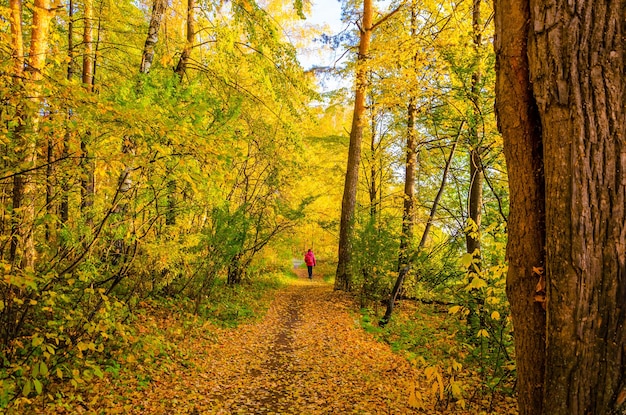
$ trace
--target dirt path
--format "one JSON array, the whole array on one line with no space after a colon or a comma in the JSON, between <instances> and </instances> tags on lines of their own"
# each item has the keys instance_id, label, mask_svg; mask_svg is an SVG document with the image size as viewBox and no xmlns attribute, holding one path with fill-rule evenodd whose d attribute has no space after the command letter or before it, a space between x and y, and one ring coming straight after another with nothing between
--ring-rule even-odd
<instances>
[{"instance_id":1,"label":"dirt path","mask_svg":"<svg viewBox=\"0 0 626 415\"><path fill-rule=\"evenodd\" d=\"M266 315L260 322L240 326L236 329L220 331L215 337L207 335L206 339L190 338L180 343L180 353L195 349L193 354L180 356L144 389L125 397L125 402L113 403L105 412L131 413L198 414L398 414L416 413L408 404L411 389L415 386L416 371L401 357L392 353L388 347L376 341L358 326L358 316L353 314L351 302L345 295L333 292L332 287L316 279L311 282L303 274L295 283L277 293Z\"/></svg>"}]
</instances>

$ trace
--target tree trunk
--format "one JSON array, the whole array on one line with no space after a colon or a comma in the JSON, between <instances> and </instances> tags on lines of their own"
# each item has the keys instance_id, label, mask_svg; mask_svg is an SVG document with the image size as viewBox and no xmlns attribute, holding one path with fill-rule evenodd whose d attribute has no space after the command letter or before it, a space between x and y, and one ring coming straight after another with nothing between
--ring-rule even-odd
<instances>
[{"instance_id":1,"label":"tree trunk","mask_svg":"<svg viewBox=\"0 0 626 415\"><path fill-rule=\"evenodd\" d=\"M73 0L70 0L68 6L68 55L67 76L67 80L71 81L74 76L75 68L74 30L74 7ZM63 178L61 200L59 208L59 215L61 224L66 225L69 219L69 186L66 178ZM70 144L73 134L69 128L72 116L72 108L67 108L67 116L68 126L66 129L63 145L62 154L62 158L68 157Z\"/></svg>"},{"instance_id":2,"label":"tree trunk","mask_svg":"<svg viewBox=\"0 0 626 415\"><path fill-rule=\"evenodd\" d=\"M195 7L196 0L188 0L187 5L187 17L186 38L186 42L177 65L174 70L181 82L182 82L187 70L188 63L195 38ZM175 179L168 180L167 189L167 200L166 221L166 225L176 225L176 207L177 203L176 196L177 183Z\"/></svg>"},{"instance_id":3,"label":"tree trunk","mask_svg":"<svg viewBox=\"0 0 626 415\"><path fill-rule=\"evenodd\" d=\"M407 264L408 260L410 246L413 240L413 232L415 217L414 207L415 189L415 174L417 162L417 144L415 128L415 119L417 110L415 103L415 99L411 96L407 109L407 132L406 153L405 174L404 193L403 208L402 227L400 239L399 268L400 269ZM417 14L412 12L412 17Z\"/></svg>"},{"instance_id":4,"label":"tree trunk","mask_svg":"<svg viewBox=\"0 0 626 415\"><path fill-rule=\"evenodd\" d=\"M529 41L529 58L531 79L542 122L545 176L547 332L546 373L544 395L544 413L553 414L589 414L602 415L625 410L623 401L626 396L626 158L625 64L626 6L625 0L615 1L581 0L574 2L541 0L530 2L532 28ZM621 410L617 408L621 399Z\"/></svg>"},{"instance_id":5,"label":"tree trunk","mask_svg":"<svg viewBox=\"0 0 626 415\"><path fill-rule=\"evenodd\" d=\"M495 5L496 105L499 129L502 134L509 179L510 207L508 222L508 239L506 256L508 261L507 290L514 330L517 371L518 404L520 415L543 414L543 384L545 365L545 313L540 303L534 301L535 290L540 277L533 269L539 270L544 267L545 224L542 143L539 116L531 89L527 56L527 34L529 29L530 13L528 1L496 0Z\"/></svg>"},{"instance_id":6,"label":"tree trunk","mask_svg":"<svg viewBox=\"0 0 626 415\"><path fill-rule=\"evenodd\" d=\"M144 45L144 49L142 55L142 60L140 66L140 73L147 74L150 70L154 58L155 46L157 42L162 18L167 6L167 0L154 0L150 23L149 25L148 34Z\"/></svg>"},{"instance_id":7,"label":"tree trunk","mask_svg":"<svg viewBox=\"0 0 626 415\"><path fill-rule=\"evenodd\" d=\"M463 126L463 122L459 128L459 132L456 140L450 152L442 177L441 184L430 211L429 218L424 230L417 249L413 255L413 257L423 249L428 238L431 227L435 217L438 205L446 185L447 177ZM407 256L405 264L400 263L399 273L391 293L387 306L385 314L380 320L379 325L383 326L388 323L392 315L396 300L402 287L405 277L411 270L413 258Z\"/></svg>"},{"instance_id":8,"label":"tree trunk","mask_svg":"<svg viewBox=\"0 0 626 415\"><path fill-rule=\"evenodd\" d=\"M480 103L481 99L480 95L481 69L482 26L481 19L481 0L473 0L472 13L473 50L474 54L474 70L472 74L469 98L471 106L469 125L469 170L470 184L468 198L468 219L465 230L466 242L466 252L473 257L467 269L467 274L470 281L476 276L480 275L482 267L481 260L481 228L483 193L483 175L481 155L482 139L479 129L482 124L482 113ZM467 336L470 342L474 343L478 342L477 334L484 326L481 310L485 300L480 290L472 289L469 294L467 322Z\"/></svg>"},{"instance_id":9,"label":"tree trunk","mask_svg":"<svg viewBox=\"0 0 626 415\"><path fill-rule=\"evenodd\" d=\"M15 92L22 95L24 90L23 86L24 68L24 50L22 26L22 5L20 0L10 0L11 20L11 53L13 61L13 81ZM20 224L21 219L18 214L13 213L11 219L12 227L11 232L10 255L10 259L14 264L17 260L18 248L20 244L19 237L21 231ZM18 212L20 207L23 193L22 186L22 177L18 175L13 179L12 208L14 212ZM23 105L19 105L16 111L16 115L18 122L13 131L15 137L15 141L19 141L23 140L24 129L23 114L24 109Z\"/></svg>"},{"instance_id":10,"label":"tree trunk","mask_svg":"<svg viewBox=\"0 0 626 415\"><path fill-rule=\"evenodd\" d=\"M370 154L371 156L370 167L369 200L370 206L370 217L371 223L375 224L378 211L378 190L379 186L377 180L378 172L376 162L378 158L378 150L376 144L376 135L377 125L375 115L375 109L373 103L370 112L371 116L370 125L371 132L370 143Z\"/></svg>"},{"instance_id":11,"label":"tree trunk","mask_svg":"<svg viewBox=\"0 0 626 415\"><path fill-rule=\"evenodd\" d=\"M187 0L187 17L186 38L186 42L175 70L175 72L179 77L182 80L185 74L193 45L195 37L195 7L196 0Z\"/></svg>"},{"instance_id":12,"label":"tree trunk","mask_svg":"<svg viewBox=\"0 0 626 415\"><path fill-rule=\"evenodd\" d=\"M361 26L359 46L357 60L355 97L349 147L347 168L343 193L338 253L338 263L334 290L351 291L352 275L350 268L352 256L352 244L358 180L365 109L365 102L367 83L365 62L369 49L373 24L373 9L372 0L363 0L363 15Z\"/></svg>"},{"instance_id":13,"label":"tree trunk","mask_svg":"<svg viewBox=\"0 0 626 415\"><path fill-rule=\"evenodd\" d=\"M22 30L16 26L21 26L21 1L11 0L10 4L12 19L12 40L13 56L16 61L14 65L15 77L19 89L21 89L21 74L34 110L17 110L22 113L17 127L14 131L16 140L23 143L20 157L20 166L33 167L37 160L37 140L39 113L37 109L40 103L40 87L39 83L43 78L43 72L47 55L48 39L48 32L51 16L49 0L35 0L33 6L33 16L28 65L24 72ZM18 265L27 270L34 270L36 255L34 240L35 214L35 204L37 193L36 185L32 178L33 172L26 172L14 176L13 208L17 209L14 218L14 236L12 240L11 251L12 260Z\"/></svg>"},{"instance_id":14,"label":"tree trunk","mask_svg":"<svg viewBox=\"0 0 626 415\"><path fill-rule=\"evenodd\" d=\"M95 187L94 178L95 165L89 150L89 143L90 133L87 131L81 140L81 150L82 154L81 161L82 174L81 183L81 211L83 215L85 224L90 228L93 224L93 212L91 212L94 200ZM84 48L82 70L82 79L83 87L89 92L93 92L94 82L94 68L93 21L93 0L84 0L84 21L83 42Z\"/></svg>"},{"instance_id":15,"label":"tree trunk","mask_svg":"<svg viewBox=\"0 0 626 415\"><path fill-rule=\"evenodd\" d=\"M482 41L481 17L481 0L473 0L472 24L473 30L473 45L475 57L475 68L472 75L471 88L469 97L472 105L472 112L469 124L469 145L470 185L468 201L468 225L466 231L466 251L474 257L469 272L480 272L480 247L481 214L483 194L483 177L481 156L480 152L481 146L478 129L481 122L480 98L481 64L480 50Z\"/></svg>"}]
</instances>

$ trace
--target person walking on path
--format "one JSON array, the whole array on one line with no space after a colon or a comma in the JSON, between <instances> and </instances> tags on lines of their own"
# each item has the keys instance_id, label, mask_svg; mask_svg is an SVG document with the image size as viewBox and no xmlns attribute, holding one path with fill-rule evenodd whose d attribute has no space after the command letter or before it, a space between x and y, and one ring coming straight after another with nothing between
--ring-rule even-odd
<instances>
[{"instance_id":1,"label":"person walking on path","mask_svg":"<svg viewBox=\"0 0 626 415\"><path fill-rule=\"evenodd\" d=\"M304 260L307 266L309 279L312 279L313 273L313 267L316 266L316 260L313 252L312 249L308 249L307 253L305 255Z\"/></svg>"}]
</instances>

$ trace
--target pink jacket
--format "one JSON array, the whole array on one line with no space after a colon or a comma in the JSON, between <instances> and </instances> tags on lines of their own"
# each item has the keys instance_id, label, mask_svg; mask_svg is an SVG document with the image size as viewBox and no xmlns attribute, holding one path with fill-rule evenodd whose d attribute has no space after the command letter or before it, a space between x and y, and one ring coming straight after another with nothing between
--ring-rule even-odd
<instances>
[{"instance_id":1,"label":"pink jacket","mask_svg":"<svg viewBox=\"0 0 626 415\"><path fill-rule=\"evenodd\" d=\"M308 251L305 255L304 260L307 266L315 266L316 264L316 260L314 255L312 251Z\"/></svg>"}]
</instances>

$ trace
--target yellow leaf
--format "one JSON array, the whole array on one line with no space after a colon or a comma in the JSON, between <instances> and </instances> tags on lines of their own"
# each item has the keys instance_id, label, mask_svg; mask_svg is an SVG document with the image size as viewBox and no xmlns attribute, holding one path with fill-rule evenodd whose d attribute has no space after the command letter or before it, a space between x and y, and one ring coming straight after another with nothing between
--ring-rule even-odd
<instances>
[{"instance_id":1,"label":"yellow leaf","mask_svg":"<svg viewBox=\"0 0 626 415\"><path fill-rule=\"evenodd\" d=\"M492 311L491 318L495 320L500 320L500 315L498 311L494 311L493 313Z\"/></svg>"},{"instance_id":2,"label":"yellow leaf","mask_svg":"<svg viewBox=\"0 0 626 415\"><path fill-rule=\"evenodd\" d=\"M478 331L477 336L480 337L485 337L485 338L489 337L489 333L484 329L482 329Z\"/></svg>"},{"instance_id":3,"label":"yellow leaf","mask_svg":"<svg viewBox=\"0 0 626 415\"><path fill-rule=\"evenodd\" d=\"M409 397L408 404L411 408L419 409L423 409L421 394L418 393L420 392L416 392L415 388L412 388L412 390Z\"/></svg>"},{"instance_id":4,"label":"yellow leaf","mask_svg":"<svg viewBox=\"0 0 626 415\"><path fill-rule=\"evenodd\" d=\"M462 398L462 389L459 384L459 382L452 382L451 385L451 391L455 399L459 399Z\"/></svg>"},{"instance_id":5,"label":"yellow leaf","mask_svg":"<svg viewBox=\"0 0 626 415\"><path fill-rule=\"evenodd\" d=\"M472 263L473 259L473 255L469 253L465 253L461 258L460 261L462 266L466 268L470 266Z\"/></svg>"},{"instance_id":6,"label":"yellow leaf","mask_svg":"<svg viewBox=\"0 0 626 415\"><path fill-rule=\"evenodd\" d=\"M452 306L448 311L449 314L454 314L460 311L462 307L463 306Z\"/></svg>"}]
</instances>

